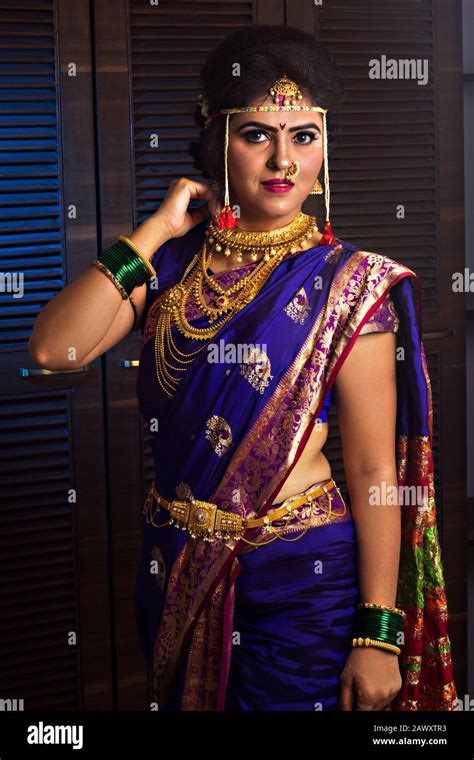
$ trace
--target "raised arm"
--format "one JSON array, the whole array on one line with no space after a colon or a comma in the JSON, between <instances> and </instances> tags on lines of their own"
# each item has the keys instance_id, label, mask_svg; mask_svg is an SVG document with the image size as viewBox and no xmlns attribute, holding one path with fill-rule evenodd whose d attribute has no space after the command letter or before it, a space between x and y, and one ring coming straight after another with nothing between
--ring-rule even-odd
<instances>
[{"instance_id":1,"label":"raised arm","mask_svg":"<svg viewBox=\"0 0 474 760\"><path fill-rule=\"evenodd\" d=\"M36 319L28 345L29 354L39 366L53 370L67 370L81 367L98 357L118 343L132 330L134 313L129 300L123 300L121 294L107 276L92 264L45 305ZM169 239L183 235L210 213L206 205L187 212L190 199L203 198L213 204L213 194L207 184L183 178L172 182L168 192L158 211L147 219L134 231L127 236L148 259ZM137 311L137 328L140 324L145 304L146 283L133 289L132 295Z\"/></svg>"}]
</instances>

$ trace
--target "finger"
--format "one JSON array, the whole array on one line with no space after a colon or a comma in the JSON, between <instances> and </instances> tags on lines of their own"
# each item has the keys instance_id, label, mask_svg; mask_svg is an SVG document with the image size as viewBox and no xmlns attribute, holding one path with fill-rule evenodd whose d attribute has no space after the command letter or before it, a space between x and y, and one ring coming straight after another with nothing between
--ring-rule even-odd
<instances>
[{"instance_id":1,"label":"finger","mask_svg":"<svg viewBox=\"0 0 474 760\"><path fill-rule=\"evenodd\" d=\"M340 698L340 707L342 711L351 711L353 708L353 703L352 682L344 682L341 687Z\"/></svg>"},{"instance_id":2,"label":"finger","mask_svg":"<svg viewBox=\"0 0 474 760\"><path fill-rule=\"evenodd\" d=\"M197 198L201 198L209 200L214 194L211 185L200 181L190 180L189 191L190 189L190 197L193 199Z\"/></svg>"},{"instance_id":3,"label":"finger","mask_svg":"<svg viewBox=\"0 0 474 760\"><path fill-rule=\"evenodd\" d=\"M370 702L362 696L358 695L357 702L356 711L371 711L375 708L373 708L373 703Z\"/></svg>"},{"instance_id":4,"label":"finger","mask_svg":"<svg viewBox=\"0 0 474 760\"><path fill-rule=\"evenodd\" d=\"M193 209L188 212L191 218L192 222L192 228L209 217L209 210L206 204L205 204L195 209Z\"/></svg>"}]
</instances>

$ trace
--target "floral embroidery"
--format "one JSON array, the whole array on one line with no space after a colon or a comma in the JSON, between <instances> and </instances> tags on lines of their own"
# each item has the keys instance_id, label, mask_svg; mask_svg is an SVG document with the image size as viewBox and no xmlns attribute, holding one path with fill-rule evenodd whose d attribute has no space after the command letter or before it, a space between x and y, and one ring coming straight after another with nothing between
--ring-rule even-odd
<instances>
[{"instance_id":1,"label":"floral embroidery","mask_svg":"<svg viewBox=\"0 0 474 760\"><path fill-rule=\"evenodd\" d=\"M210 440L212 446L215 452L218 456L221 456L227 452L232 442L232 434L230 426L222 416L214 415L206 422L207 428L205 434L207 439Z\"/></svg>"},{"instance_id":2,"label":"floral embroidery","mask_svg":"<svg viewBox=\"0 0 474 760\"><path fill-rule=\"evenodd\" d=\"M304 287L301 287L291 301L283 309L294 321L300 324L304 324L309 313L310 309L309 300Z\"/></svg>"},{"instance_id":3,"label":"floral embroidery","mask_svg":"<svg viewBox=\"0 0 474 760\"><path fill-rule=\"evenodd\" d=\"M262 394L268 386L270 381L274 376L270 374L271 366L269 358L266 352L257 346L252 346L248 353L248 356L244 358L244 363L240 365L240 373L248 380L250 384Z\"/></svg>"}]
</instances>

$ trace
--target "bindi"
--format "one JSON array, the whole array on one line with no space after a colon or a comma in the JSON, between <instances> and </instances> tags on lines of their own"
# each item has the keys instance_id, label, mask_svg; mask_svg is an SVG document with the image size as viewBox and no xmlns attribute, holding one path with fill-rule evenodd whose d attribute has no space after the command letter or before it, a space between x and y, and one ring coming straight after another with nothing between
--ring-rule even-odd
<instances>
[{"instance_id":1,"label":"bindi","mask_svg":"<svg viewBox=\"0 0 474 760\"><path fill-rule=\"evenodd\" d=\"M282 131L285 128L286 124L286 123L283 124L279 123L279 125Z\"/></svg>"}]
</instances>

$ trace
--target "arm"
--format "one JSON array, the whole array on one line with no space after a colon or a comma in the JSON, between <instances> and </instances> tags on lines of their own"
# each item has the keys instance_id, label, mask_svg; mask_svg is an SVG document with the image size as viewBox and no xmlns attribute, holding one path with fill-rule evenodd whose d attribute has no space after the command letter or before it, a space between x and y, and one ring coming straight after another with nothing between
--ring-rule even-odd
<instances>
[{"instance_id":1,"label":"arm","mask_svg":"<svg viewBox=\"0 0 474 760\"><path fill-rule=\"evenodd\" d=\"M383 504L383 499L377 498L374 505L370 503L370 489L375 487L380 492L382 485L398 487L395 456L396 384L395 358L396 338L393 332L359 335L336 380L337 409L342 441L344 465L356 533L360 600L395 606L401 539L401 513L397 497L394 504ZM381 710L397 695L403 685L397 654L373 647L351 648L341 676L340 706L342 710ZM355 691L357 707L353 708Z\"/></svg>"},{"instance_id":2,"label":"arm","mask_svg":"<svg viewBox=\"0 0 474 760\"><path fill-rule=\"evenodd\" d=\"M35 321L33 331L28 344L29 354L38 365L53 370L68 370L84 366L114 346L129 334L133 326L134 312L128 300L124 300L112 282L96 266L90 266L45 305ZM155 251L171 237L165 225L155 215L150 217L128 236L146 257L151 259ZM146 292L146 283L133 290L132 296L136 304L138 326L144 309Z\"/></svg>"},{"instance_id":3,"label":"arm","mask_svg":"<svg viewBox=\"0 0 474 760\"><path fill-rule=\"evenodd\" d=\"M396 390L395 334L390 332L359 335L336 380L337 410L342 442L344 466L358 542L358 560L360 600L395 606L401 538L401 516L399 504L383 504L378 497L375 504L370 504L371 488L382 494L382 488L398 487L395 451Z\"/></svg>"}]
</instances>

